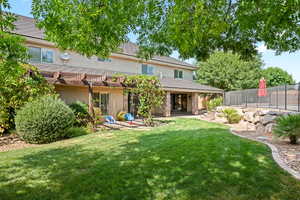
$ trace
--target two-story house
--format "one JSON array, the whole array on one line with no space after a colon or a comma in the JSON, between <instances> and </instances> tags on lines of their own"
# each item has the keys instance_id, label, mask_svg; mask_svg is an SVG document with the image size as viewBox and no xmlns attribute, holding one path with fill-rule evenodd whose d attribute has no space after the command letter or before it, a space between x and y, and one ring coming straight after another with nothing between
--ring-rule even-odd
<instances>
[{"instance_id":1,"label":"two-story house","mask_svg":"<svg viewBox=\"0 0 300 200\"><path fill-rule=\"evenodd\" d=\"M87 103L93 99L94 105L100 107L103 113L113 115L122 110L124 111L133 112L133 100L129 96L124 94L124 89L122 84L114 83L112 79L113 74L117 73L154 75L159 77L163 88L166 92L165 104L160 109L156 109L155 113L165 116L169 116L173 113L186 113L197 114L199 109L199 94L204 93L222 93L222 90L208 86L199 84L193 81L193 74L196 69L193 65L171 57L161 56L155 56L151 59L146 61L137 57L138 46L131 42L123 44L120 52L113 53L108 59L101 58L94 56L88 58L72 51L62 52L51 42L44 39L43 31L35 27L35 19L23 16L18 16L18 20L15 23L16 27L15 34L25 37L29 52L31 56L30 63L38 67L41 72L50 83L54 84L55 89L62 99L68 104L78 100Z\"/></svg>"}]
</instances>

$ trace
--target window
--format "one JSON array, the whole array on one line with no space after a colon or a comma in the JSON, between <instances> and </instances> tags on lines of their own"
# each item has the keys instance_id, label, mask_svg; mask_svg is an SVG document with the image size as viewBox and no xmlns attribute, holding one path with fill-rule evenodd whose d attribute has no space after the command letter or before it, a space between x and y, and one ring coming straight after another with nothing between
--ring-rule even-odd
<instances>
[{"instance_id":1,"label":"window","mask_svg":"<svg viewBox=\"0 0 300 200\"><path fill-rule=\"evenodd\" d=\"M174 70L174 78L177 79L183 79L183 71L181 70Z\"/></svg>"},{"instance_id":2,"label":"window","mask_svg":"<svg viewBox=\"0 0 300 200\"><path fill-rule=\"evenodd\" d=\"M54 52L52 50L40 48L38 47L29 47L30 62L35 63L53 63L54 61Z\"/></svg>"},{"instance_id":3,"label":"window","mask_svg":"<svg viewBox=\"0 0 300 200\"><path fill-rule=\"evenodd\" d=\"M193 80L197 80L197 72L195 71L193 71Z\"/></svg>"},{"instance_id":4,"label":"window","mask_svg":"<svg viewBox=\"0 0 300 200\"><path fill-rule=\"evenodd\" d=\"M146 64L142 64L142 74L149 75L154 75L154 67L152 66L150 66Z\"/></svg>"},{"instance_id":5,"label":"window","mask_svg":"<svg viewBox=\"0 0 300 200\"><path fill-rule=\"evenodd\" d=\"M97 60L101 62L111 62L111 59L102 57L98 57Z\"/></svg>"},{"instance_id":6,"label":"window","mask_svg":"<svg viewBox=\"0 0 300 200\"><path fill-rule=\"evenodd\" d=\"M109 98L109 94L107 93L93 93L93 97L94 107L97 107L101 109L102 114L106 115L108 114Z\"/></svg>"}]
</instances>

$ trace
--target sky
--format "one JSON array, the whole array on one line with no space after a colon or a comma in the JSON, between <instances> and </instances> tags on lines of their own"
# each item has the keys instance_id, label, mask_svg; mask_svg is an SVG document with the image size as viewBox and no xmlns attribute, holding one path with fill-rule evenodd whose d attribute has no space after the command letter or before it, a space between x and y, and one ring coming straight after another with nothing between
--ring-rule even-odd
<instances>
[{"instance_id":1,"label":"sky","mask_svg":"<svg viewBox=\"0 0 300 200\"><path fill-rule=\"evenodd\" d=\"M300 51L299 51L292 53L281 53L283 54L277 56L273 50L270 50L266 48L264 44L259 44L257 48L258 50L262 55L263 60L265 64L265 68L272 66L276 66L281 68L285 70L289 73L293 75L294 79L298 82L300 82ZM18 14L28 16L32 16L31 13L31 0L9 0L9 2L12 8L11 11ZM135 37L134 35L129 35L130 39L134 42L136 38ZM177 52L175 52L171 55L174 57L178 57L179 56ZM193 58L186 61L191 63L194 62Z\"/></svg>"}]
</instances>

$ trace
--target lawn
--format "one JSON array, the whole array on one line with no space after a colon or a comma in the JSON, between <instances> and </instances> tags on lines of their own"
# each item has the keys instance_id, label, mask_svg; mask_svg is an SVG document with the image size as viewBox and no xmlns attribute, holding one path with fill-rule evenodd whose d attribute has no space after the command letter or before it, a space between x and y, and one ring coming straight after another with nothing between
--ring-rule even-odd
<instances>
[{"instance_id":1,"label":"lawn","mask_svg":"<svg viewBox=\"0 0 300 200\"><path fill-rule=\"evenodd\" d=\"M192 119L178 119L165 126L156 128L150 131L114 131L106 133L97 133L46 145L8 152L0 153L0 200L16 199L27 200L67 200L71 199L90 200L126 200L161 199L170 199L191 200L195 199L240 200L248 199L293 200L300 199L300 182L296 180L279 168L272 159L270 151L266 146L231 135L226 126Z\"/></svg>"}]
</instances>

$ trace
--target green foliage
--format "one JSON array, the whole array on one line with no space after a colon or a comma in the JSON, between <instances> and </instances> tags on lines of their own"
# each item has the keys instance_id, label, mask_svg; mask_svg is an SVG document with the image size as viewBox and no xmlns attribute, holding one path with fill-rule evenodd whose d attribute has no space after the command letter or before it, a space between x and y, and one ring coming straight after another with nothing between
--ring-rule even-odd
<instances>
[{"instance_id":1,"label":"green foliage","mask_svg":"<svg viewBox=\"0 0 300 200\"><path fill-rule=\"evenodd\" d=\"M236 109L231 108L227 108L222 111L224 116L227 120L229 124L232 124L239 123L242 118L243 117L239 115Z\"/></svg>"},{"instance_id":2,"label":"green foliage","mask_svg":"<svg viewBox=\"0 0 300 200\"><path fill-rule=\"evenodd\" d=\"M119 111L121 112L118 112L117 116L117 120L120 121L125 121L125 116L126 112L122 111Z\"/></svg>"},{"instance_id":3,"label":"green foliage","mask_svg":"<svg viewBox=\"0 0 300 200\"><path fill-rule=\"evenodd\" d=\"M300 136L300 114L295 114L297 115L290 115L278 117L276 120L276 124L274 129L273 132L277 135L281 137L287 137L290 139L290 143L292 144L296 144L298 139Z\"/></svg>"},{"instance_id":4,"label":"green foliage","mask_svg":"<svg viewBox=\"0 0 300 200\"><path fill-rule=\"evenodd\" d=\"M63 49L70 49L86 55L107 56L118 48L120 44L128 39L126 35L131 32L138 35L138 43L141 47L141 56L148 57L154 54L170 54L176 49L183 58L196 58L200 60L205 60L216 50L232 51L240 54L244 58L254 58L257 53L256 46L258 42L264 42L268 48L277 50L277 54L284 51L295 51L300 49L300 41L299 12L300 2L295 0L288 1L276 0L262 0L258 1L240 0L233 1L197 0L182 1L176 0L134 0L112 1L107 0L99 1L48 0L33 0L33 14L39 23L39 27L46 29L47 37Z\"/></svg>"},{"instance_id":5,"label":"green foliage","mask_svg":"<svg viewBox=\"0 0 300 200\"><path fill-rule=\"evenodd\" d=\"M227 91L240 89L257 88L259 81L261 77L261 70L262 62L260 58L258 57L255 59L247 61L242 60L240 56L231 52L223 52L219 51L212 54L207 61L199 63L199 67L197 72L197 76L199 83L210 85Z\"/></svg>"},{"instance_id":6,"label":"green foliage","mask_svg":"<svg viewBox=\"0 0 300 200\"><path fill-rule=\"evenodd\" d=\"M212 99L207 102L207 109L210 111L214 110L215 108L222 105L223 103L223 99L222 97L218 97L213 99Z\"/></svg>"},{"instance_id":7,"label":"green foliage","mask_svg":"<svg viewBox=\"0 0 300 200\"><path fill-rule=\"evenodd\" d=\"M268 67L268 68L263 70L262 74L264 78L265 78L267 83L267 87L271 87L278 86L286 84L295 84L295 80L293 79L292 75L288 74L288 72L278 67Z\"/></svg>"},{"instance_id":8,"label":"green foliage","mask_svg":"<svg viewBox=\"0 0 300 200\"><path fill-rule=\"evenodd\" d=\"M92 120L90 115L88 111L88 105L82 102L78 101L77 101L69 105L69 106L73 111L75 115L76 119L75 126L87 126L88 123Z\"/></svg>"},{"instance_id":9,"label":"green foliage","mask_svg":"<svg viewBox=\"0 0 300 200\"><path fill-rule=\"evenodd\" d=\"M94 125L102 125L105 121L105 119L103 115L102 117L102 113L100 108L96 107L94 107L94 114L95 118L94 116L94 122L93 120Z\"/></svg>"},{"instance_id":10,"label":"green foliage","mask_svg":"<svg viewBox=\"0 0 300 200\"><path fill-rule=\"evenodd\" d=\"M128 93L130 92L133 96L137 96L139 101L137 111L138 115L142 117L143 118L146 125L152 126L153 124L152 110L156 107L160 107L163 103L164 97L165 99L165 94L163 90L162 89L160 82L158 78L154 76L142 75L130 75L126 76L124 75L125 79L124 83L127 85L125 92Z\"/></svg>"},{"instance_id":11,"label":"green foliage","mask_svg":"<svg viewBox=\"0 0 300 200\"><path fill-rule=\"evenodd\" d=\"M61 100L55 97L51 96L45 96L38 99L28 103L18 111L15 119L16 123L16 127L17 133L22 139L29 143L48 143L56 141L65 137L68 129L72 127L75 121L75 116L72 110Z\"/></svg>"},{"instance_id":12,"label":"green foliage","mask_svg":"<svg viewBox=\"0 0 300 200\"><path fill-rule=\"evenodd\" d=\"M14 27L13 23L15 19L12 13L7 12L9 6L6 0L2 0L0 3L0 86L0 134L10 129L14 128L14 118L15 110L18 109L26 103L42 95L51 93L53 92L53 88L47 84L46 80L41 76L36 68L27 64L28 56L27 49L24 45L24 39L18 36L5 32L6 31L12 31ZM3 9L7 9L4 13Z\"/></svg>"},{"instance_id":13,"label":"green foliage","mask_svg":"<svg viewBox=\"0 0 300 200\"><path fill-rule=\"evenodd\" d=\"M81 127L73 127L69 128L66 132L66 136L67 138L71 138L85 135L89 134L89 133L85 128Z\"/></svg>"},{"instance_id":14,"label":"green foliage","mask_svg":"<svg viewBox=\"0 0 300 200\"><path fill-rule=\"evenodd\" d=\"M13 23L16 19L14 15L14 14L6 11L11 9L11 8L8 2L8 0L0 0L0 31L5 31L7 32L13 30L15 27Z\"/></svg>"}]
</instances>

